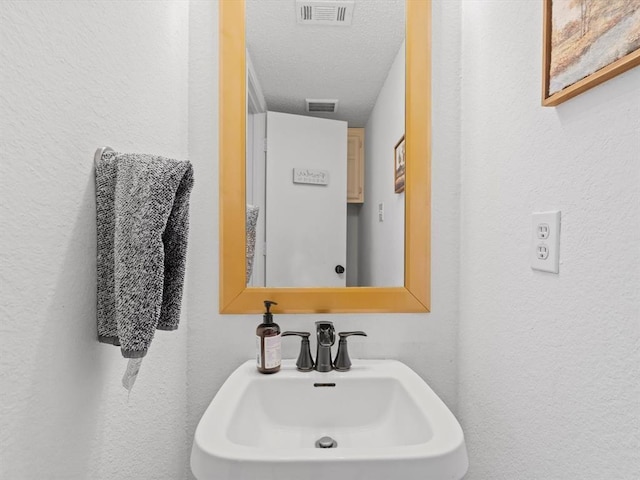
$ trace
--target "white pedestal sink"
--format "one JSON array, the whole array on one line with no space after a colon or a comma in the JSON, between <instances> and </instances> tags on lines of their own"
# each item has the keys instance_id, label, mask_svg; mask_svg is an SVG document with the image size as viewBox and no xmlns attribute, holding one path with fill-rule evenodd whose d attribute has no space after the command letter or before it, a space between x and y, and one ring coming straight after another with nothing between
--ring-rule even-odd
<instances>
[{"instance_id":1,"label":"white pedestal sink","mask_svg":"<svg viewBox=\"0 0 640 480\"><path fill-rule=\"evenodd\" d=\"M256 371L254 359L241 365L225 382L207 409L197 427L191 455L191 468L197 480L428 480L461 479L467 471L468 459L462 430L454 416L428 385L409 367L395 360L354 360L352 369L347 372L298 372L292 360L284 360L281 371L272 375L262 375ZM322 444L333 448L319 448L316 444L322 438Z\"/></svg>"}]
</instances>

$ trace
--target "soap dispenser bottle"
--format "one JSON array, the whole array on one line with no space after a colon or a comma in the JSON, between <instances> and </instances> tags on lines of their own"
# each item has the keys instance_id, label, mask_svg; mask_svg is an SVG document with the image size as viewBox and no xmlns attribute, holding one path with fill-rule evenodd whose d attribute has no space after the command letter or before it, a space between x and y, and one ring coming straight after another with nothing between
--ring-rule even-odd
<instances>
[{"instance_id":1,"label":"soap dispenser bottle","mask_svg":"<svg viewBox=\"0 0 640 480\"><path fill-rule=\"evenodd\" d=\"M269 300L264 300L265 310L263 317L263 322L256 329L257 368L260 373L269 374L279 372L281 364L281 331L279 325L273 322L273 315L270 311L271 305L277 305L277 303Z\"/></svg>"}]
</instances>

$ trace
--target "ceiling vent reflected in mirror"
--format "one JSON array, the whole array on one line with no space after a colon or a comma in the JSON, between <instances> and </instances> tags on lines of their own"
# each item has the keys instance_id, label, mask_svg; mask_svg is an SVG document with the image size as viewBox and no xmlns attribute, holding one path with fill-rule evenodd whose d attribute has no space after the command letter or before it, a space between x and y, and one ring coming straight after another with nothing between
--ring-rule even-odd
<instances>
[{"instance_id":1,"label":"ceiling vent reflected in mirror","mask_svg":"<svg viewBox=\"0 0 640 480\"><path fill-rule=\"evenodd\" d=\"M338 100L328 99L305 99L306 105L306 111L309 112L335 113L337 112L338 106Z\"/></svg>"},{"instance_id":2,"label":"ceiling vent reflected in mirror","mask_svg":"<svg viewBox=\"0 0 640 480\"><path fill-rule=\"evenodd\" d=\"M311 25L351 26L354 7L354 2L349 0L343 1L324 1L320 0L314 1L296 0L297 20L298 24Z\"/></svg>"}]
</instances>

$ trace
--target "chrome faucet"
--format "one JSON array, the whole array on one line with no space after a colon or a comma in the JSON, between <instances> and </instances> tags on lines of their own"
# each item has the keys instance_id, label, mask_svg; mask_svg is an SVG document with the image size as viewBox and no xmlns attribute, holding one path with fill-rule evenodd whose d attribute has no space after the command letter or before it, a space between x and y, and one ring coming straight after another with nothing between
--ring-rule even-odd
<instances>
[{"instance_id":1,"label":"chrome faucet","mask_svg":"<svg viewBox=\"0 0 640 480\"><path fill-rule=\"evenodd\" d=\"M315 370L322 372L328 372L332 370L333 366L331 356L331 348L335 342L335 330L332 322L328 321L317 321L316 323L317 345L317 350L315 366Z\"/></svg>"}]
</instances>

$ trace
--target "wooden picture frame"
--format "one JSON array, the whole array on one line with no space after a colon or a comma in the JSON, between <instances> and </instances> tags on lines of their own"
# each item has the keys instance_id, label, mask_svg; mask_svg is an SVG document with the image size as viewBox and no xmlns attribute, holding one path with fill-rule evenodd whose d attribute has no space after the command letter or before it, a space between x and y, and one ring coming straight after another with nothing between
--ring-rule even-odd
<instances>
[{"instance_id":1,"label":"wooden picture frame","mask_svg":"<svg viewBox=\"0 0 640 480\"><path fill-rule=\"evenodd\" d=\"M405 137L404 134L394 147L394 190L396 194L404 192L405 188Z\"/></svg>"},{"instance_id":2,"label":"wooden picture frame","mask_svg":"<svg viewBox=\"0 0 640 480\"><path fill-rule=\"evenodd\" d=\"M640 51L637 34L640 29L640 10L633 10L634 5L622 0L542 0L544 8L543 19L543 71L542 106L555 106L640 64Z\"/></svg>"}]
</instances>

